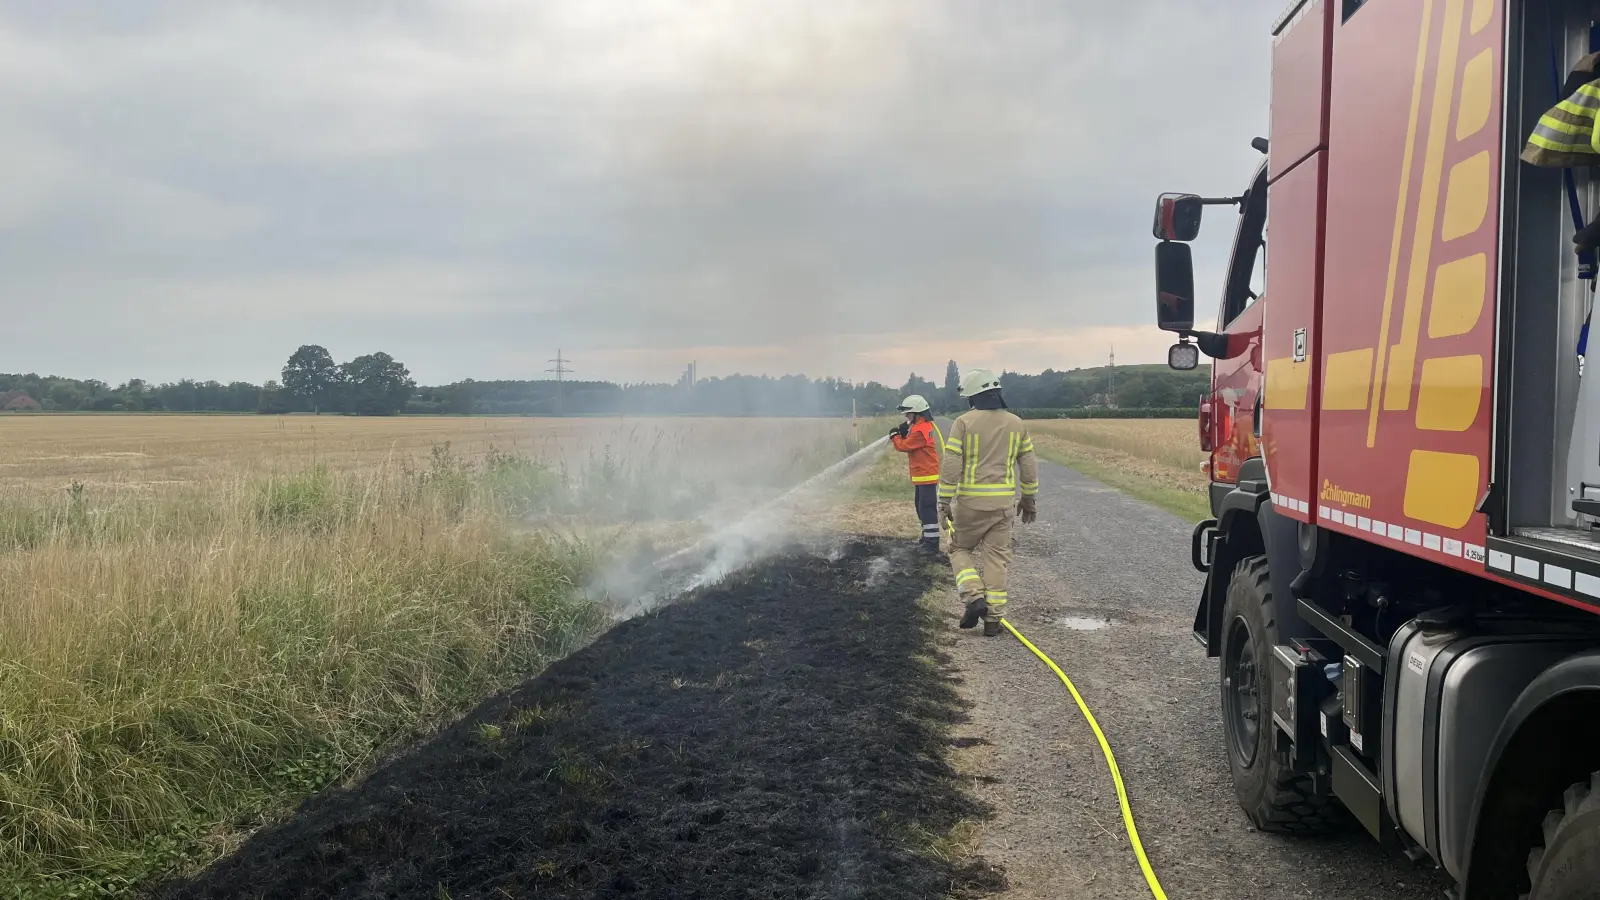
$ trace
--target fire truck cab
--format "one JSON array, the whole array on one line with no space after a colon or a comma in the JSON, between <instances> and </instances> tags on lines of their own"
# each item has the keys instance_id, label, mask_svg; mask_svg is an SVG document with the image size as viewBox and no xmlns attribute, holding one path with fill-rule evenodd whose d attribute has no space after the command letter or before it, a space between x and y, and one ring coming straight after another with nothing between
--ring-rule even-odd
<instances>
[{"instance_id":1,"label":"fire truck cab","mask_svg":"<svg viewBox=\"0 0 1600 900\"><path fill-rule=\"evenodd\" d=\"M1193 369L1202 353L1214 360L1212 390L1200 409L1200 443L1210 455L1212 517L1194 530L1193 563L1207 575L1193 630L1209 656L1218 658L1226 752L1240 805L1260 829L1311 833L1354 819L1376 838L1451 877L1461 899L1600 897L1600 368L1583 377L1580 351L1596 283L1573 250L1572 235L1600 210L1600 183L1587 168L1566 171L1523 164L1519 154L1542 114L1559 103L1569 68L1600 46L1600 0L1298 0L1274 26L1270 131L1261 165L1236 197L1162 194L1155 210L1158 325L1179 335L1168 363ZM1235 210L1233 246L1214 331L1195 328L1191 249L1207 207Z\"/></svg>"}]
</instances>

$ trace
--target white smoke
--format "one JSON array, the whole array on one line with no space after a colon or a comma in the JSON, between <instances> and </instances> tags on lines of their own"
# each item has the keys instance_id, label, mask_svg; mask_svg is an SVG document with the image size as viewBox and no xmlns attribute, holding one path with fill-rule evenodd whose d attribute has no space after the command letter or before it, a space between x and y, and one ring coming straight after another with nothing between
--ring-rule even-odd
<instances>
[{"instance_id":1,"label":"white smoke","mask_svg":"<svg viewBox=\"0 0 1600 900\"><path fill-rule=\"evenodd\" d=\"M795 523L802 513L814 512L831 499L828 488L843 480L882 450L888 439L884 436L745 515L716 529L691 545L656 560L623 559L615 562L603 571L592 587L615 600L619 618L631 617L688 592L714 584L760 560L802 543Z\"/></svg>"}]
</instances>

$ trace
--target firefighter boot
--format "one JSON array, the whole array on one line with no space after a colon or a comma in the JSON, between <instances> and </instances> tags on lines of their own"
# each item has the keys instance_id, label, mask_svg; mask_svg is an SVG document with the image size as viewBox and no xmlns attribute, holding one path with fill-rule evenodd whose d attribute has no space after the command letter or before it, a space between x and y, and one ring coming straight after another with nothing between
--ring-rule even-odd
<instances>
[{"instance_id":1,"label":"firefighter boot","mask_svg":"<svg viewBox=\"0 0 1600 900\"><path fill-rule=\"evenodd\" d=\"M985 619L983 633L987 637L991 637L1000 635L1002 631L1001 622L997 619Z\"/></svg>"},{"instance_id":2,"label":"firefighter boot","mask_svg":"<svg viewBox=\"0 0 1600 900\"><path fill-rule=\"evenodd\" d=\"M958 626L963 629L970 629L976 627L980 620L988 611L988 605L982 596L971 598L966 605L965 611Z\"/></svg>"}]
</instances>

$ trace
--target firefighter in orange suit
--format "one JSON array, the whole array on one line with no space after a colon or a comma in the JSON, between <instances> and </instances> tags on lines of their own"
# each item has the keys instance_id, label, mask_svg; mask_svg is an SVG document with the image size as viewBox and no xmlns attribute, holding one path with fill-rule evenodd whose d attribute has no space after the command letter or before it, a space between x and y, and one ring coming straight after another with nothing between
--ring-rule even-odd
<instances>
[{"instance_id":1,"label":"firefighter in orange suit","mask_svg":"<svg viewBox=\"0 0 1600 900\"><path fill-rule=\"evenodd\" d=\"M1025 524L1034 522L1038 477L1033 442L1021 419L1006 409L997 376L990 370L976 369L963 376L959 391L972 408L955 421L945 442L938 496L940 522L952 522L950 559L960 594L966 604L960 628L973 628L982 618L986 637L1000 634L1007 600L1007 571L1012 558L1012 527L1015 510Z\"/></svg>"},{"instance_id":2,"label":"firefighter in orange suit","mask_svg":"<svg viewBox=\"0 0 1600 900\"><path fill-rule=\"evenodd\" d=\"M916 511L921 524L920 544L924 550L937 553L940 535L937 511L937 489L940 476L940 449L945 441L933 420L927 400L919 395L910 395L897 407L907 420L889 434L894 449L907 455Z\"/></svg>"}]
</instances>

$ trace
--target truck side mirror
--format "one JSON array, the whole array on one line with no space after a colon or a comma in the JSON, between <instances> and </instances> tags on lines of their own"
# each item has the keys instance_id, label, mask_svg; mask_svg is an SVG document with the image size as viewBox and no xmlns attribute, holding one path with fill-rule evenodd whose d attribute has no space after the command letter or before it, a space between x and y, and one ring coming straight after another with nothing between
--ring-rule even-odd
<instances>
[{"instance_id":1,"label":"truck side mirror","mask_svg":"<svg viewBox=\"0 0 1600 900\"><path fill-rule=\"evenodd\" d=\"M1194 241L1200 228L1203 206L1202 198L1196 195L1177 193L1164 193L1159 196L1156 206L1153 230L1153 234L1158 240L1184 242Z\"/></svg>"},{"instance_id":2,"label":"truck side mirror","mask_svg":"<svg viewBox=\"0 0 1600 900\"><path fill-rule=\"evenodd\" d=\"M1193 270L1191 251L1187 244L1165 241L1156 245L1157 319L1158 327L1166 331L1183 332L1192 330L1194 325Z\"/></svg>"}]
</instances>

